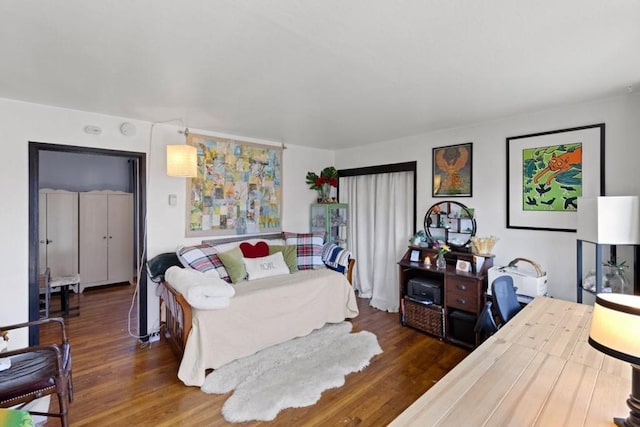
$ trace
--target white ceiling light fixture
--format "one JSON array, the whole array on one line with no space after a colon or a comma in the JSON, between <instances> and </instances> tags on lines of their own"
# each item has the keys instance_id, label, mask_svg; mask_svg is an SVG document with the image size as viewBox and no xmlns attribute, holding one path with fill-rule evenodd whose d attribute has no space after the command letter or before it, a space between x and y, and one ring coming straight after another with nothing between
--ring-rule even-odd
<instances>
[{"instance_id":1,"label":"white ceiling light fixture","mask_svg":"<svg viewBox=\"0 0 640 427\"><path fill-rule=\"evenodd\" d=\"M197 177L197 149L193 146L185 144L179 145L167 145L166 148L167 157L166 170L168 176L179 177L185 177L192 178ZM188 137L188 129L185 129L184 134Z\"/></svg>"}]
</instances>

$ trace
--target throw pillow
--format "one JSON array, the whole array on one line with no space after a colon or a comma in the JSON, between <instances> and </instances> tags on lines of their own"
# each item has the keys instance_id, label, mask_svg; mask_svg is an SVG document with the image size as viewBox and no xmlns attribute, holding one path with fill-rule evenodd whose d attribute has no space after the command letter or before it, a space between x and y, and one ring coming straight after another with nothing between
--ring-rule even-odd
<instances>
[{"instance_id":1,"label":"throw pillow","mask_svg":"<svg viewBox=\"0 0 640 427\"><path fill-rule=\"evenodd\" d=\"M247 275L247 280L253 280L268 277L289 274L290 271L285 262L282 252L276 252L274 254L258 258L244 258L244 262L248 276Z\"/></svg>"},{"instance_id":2,"label":"throw pillow","mask_svg":"<svg viewBox=\"0 0 640 427\"><path fill-rule=\"evenodd\" d=\"M269 245L263 241L255 243L255 245L248 242L244 242L240 243L239 247L242 252L244 258L260 258L269 255Z\"/></svg>"},{"instance_id":3,"label":"throw pillow","mask_svg":"<svg viewBox=\"0 0 640 427\"><path fill-rule=\"evenodd\" d=\"M245 266L243 260L242 252L239 247L238 247L225 252L218 253L218 256L224 265L224 266L227 271L232 283L237 283L245 280L247 274Z\"/></svg>"},{"instance_id":4,"label":"throw pillow","mask_svg":"<svg viewBox=\"0 0 640 427\"><path fill-rule=\"evenodd\" d=\"M351 252L333 243L328 243L324 245L322 252L322 259L326 266L331 269L339 272L343 273L347 270L351 256Z\"/></svg>"},{"instance_id":5,"label":"throw pillow","mask_svg":"<svg viewBox=\"0 0 640 427\"><path fill-rule=\"evenodd\" d=\"M277 245L284 245L284 239L267 239L255 238L251 238L240 241L234 241L226 243L219 243L214 239L207 240L203 240L202 243L210 245L217 249L218 253L227 251L234 248L239 247L240 243L245 242L249 243L254 244L260 241L263 241L270 245L272 244Z\"/></svg>"},{"instance_id":6,"label":"throw pillow","mask_svg":"<svg viewBox=\"0 0 640 427\"><path fill-rule=\"evenodd\" d=\"M285 261L291 273L299 271L297 264L297 245L269 245L269 255L271 255L278 252L282 252Z\"/></svg>"},{"instance_id":7,"label":"throw pillow","mask_svg":"<svg viewBox=\"0 0 640 427\"><path fill-rule=\"evenodd\" d=\"M220 277L231 284L231 280L227 271L223 263L216 252L214 248L208 245L196 245L192 246L178 247L176 253L180 261L185 268L191 268L202 272L206 272L215 269Z\"/></svg>"},{"instance_id":8,"label":"throw pillow","mask_svg":"<svg viewBox=\"0 0 640 427\"><path fill-rule=\"evenodd\" d=\"M325 267L321 257L322 249L324 242L325 232L301 233L296 233L284 232L286 245L297 245L297 265L299 270L314 269L319 269Z\"/></svg>"}]
</instances>

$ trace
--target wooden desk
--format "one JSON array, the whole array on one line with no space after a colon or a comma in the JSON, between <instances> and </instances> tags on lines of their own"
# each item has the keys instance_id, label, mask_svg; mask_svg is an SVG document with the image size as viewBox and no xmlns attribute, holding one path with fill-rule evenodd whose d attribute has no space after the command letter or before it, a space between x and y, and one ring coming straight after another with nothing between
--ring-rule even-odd
<instances>
[{"instance_id":1,"label":"wooden desk","mask_svg":"<svg viewBox=\"0 0 640 427\"><path fill-rule=\"evenodd\" d=\"M508 323L480 346L393 421L391 426L612 426L614 416L625 418L630 414L625 401L631 392L631 365L605 355L592 348L587 342L593 307L546 297L537 297Z\"/></svg>"},{"instance_id":2,"label":"wooden desk","mask_svg":"<svg viewBox=\"0 0 640 427\"><path fill-rule=\"evenodd\" d=\"M467 272L457 271L455 267L456 260L462 260L474 264L474 254L466 252L448 252L447 257L448 266L443 269L438 269L435 265L435 258L436 250L432 248L413 246L409 246L402 259L398 262L399 270L400 321L403 324L434 335L456 344L472 348L476 346L476 335L473 329L478 316L484 304L483 296L487 289L488 279L488 270L493 264L493 256L485 257L484 262L480 270L476 272ZM413 301L408 295L408 283L410 279L424 280L433 284L439 285L442 289L441 302L433 304L428 307ZM427 256L433 260L430 266L426 266L423 261ZM418 261L410 261L413 254Z\"/></svg>"}]
</instances>

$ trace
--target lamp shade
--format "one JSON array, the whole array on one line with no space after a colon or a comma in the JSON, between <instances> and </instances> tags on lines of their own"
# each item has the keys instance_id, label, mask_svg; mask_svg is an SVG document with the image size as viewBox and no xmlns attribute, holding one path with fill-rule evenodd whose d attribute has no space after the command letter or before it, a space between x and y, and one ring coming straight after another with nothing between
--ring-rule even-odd
<instances>
[{"instance_id":1,"label":"lamp shade","mask_svg":"<svg viewBox=\"0 0 640 427\"><path fill-rule=\"evenodd\" d=\"M578 198L577 229L577 239L603 244L621 245L628 244L640 244L640 198L636 196L603 196L592 198Z\"/></svg>"},{"instance_id":2,"label":"lamp shade","mask_svg":"<svg viewBox=\"0 0 640 427\"><path fill-rule=\"evenodd\" d=\"M589 343L598 350L608 355L635 365L640 365L640 296L610 293L597 294L594 307L589 338Z\"/></svg>"},{"instance_id":3,"label":"lamp shade","mask_svg":"<svg viewBox=\"0 0 640 427\"><path fill-rule=\"evenodd\" d=\"M166 148L167 160L166 167L167 175L177 177L197 177L197 150L195 146L184 145L167 145Z\"/></svg>"}]
</instances>

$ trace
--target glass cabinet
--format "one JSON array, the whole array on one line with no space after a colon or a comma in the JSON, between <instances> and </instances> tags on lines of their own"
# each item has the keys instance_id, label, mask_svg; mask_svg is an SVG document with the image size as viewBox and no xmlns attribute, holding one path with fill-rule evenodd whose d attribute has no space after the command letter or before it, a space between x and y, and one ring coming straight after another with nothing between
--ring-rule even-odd
<instances>
[{"instance_id":1,"label":"glass cabinet","mask_svg":"<svg viewBox=\"0 0 640 427\"><path fill-rule=\"evenodd\" d=\"M310 219L312 232L321 231L326 231L326 236L325 241L334 243L344 247L346 244L348 225L348 204L337 203L331 204L312 204Z\"/></svg>"}]
</instances>

